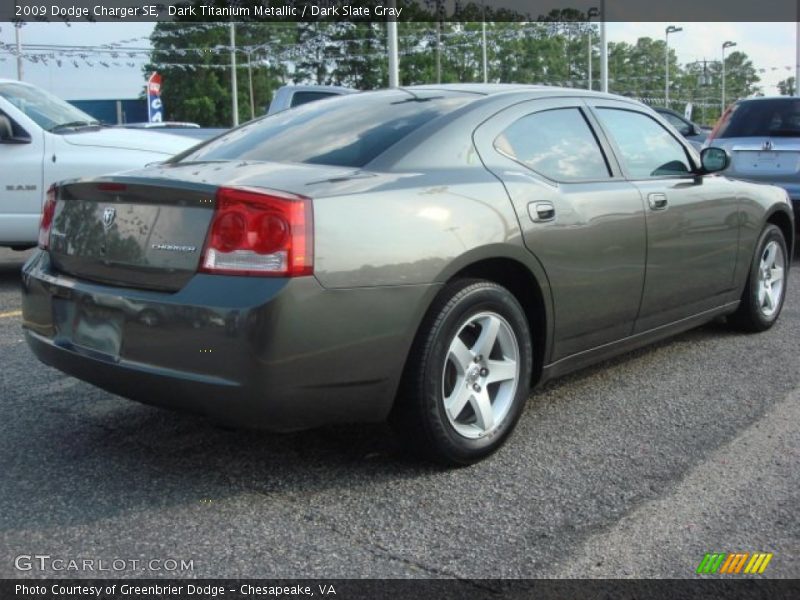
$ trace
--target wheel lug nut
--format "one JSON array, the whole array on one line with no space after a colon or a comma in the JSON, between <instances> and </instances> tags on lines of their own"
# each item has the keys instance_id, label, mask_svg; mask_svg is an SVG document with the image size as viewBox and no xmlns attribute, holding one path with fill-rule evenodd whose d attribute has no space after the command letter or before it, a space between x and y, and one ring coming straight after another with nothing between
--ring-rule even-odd
<instances>
[{"instance_id":1,"label":"wheel lug nut","mask_svg":"<svg viewBox=\"0 0 800 600\"><path fill-rule=\"evenodd\" d=\"M476 384L473 385L473 390L476 392L480 392L481 390L481 389L480 385Z\"/></svg>"},{"instance_id":2,"label":"wheel lug nut","mask_svg":"<svg viewBox=\"0 0 800 600\"><path fill-rule=\"evenodd\" d=\"M480 371L480 376L482 377L486 377L489 373L488 369L484 368L483 367Z\"/></svg>"},{"instance_id":3,"label":"wheel lug nut","mask_svg":"<svg viewBox=\"0 0 800 600\"><path fill-rule=\"evenodd\" d=\"M477 363L481 362L483 359L482 355L478 355L474 357L474 362Z\"/></svg>"}]
</instances>

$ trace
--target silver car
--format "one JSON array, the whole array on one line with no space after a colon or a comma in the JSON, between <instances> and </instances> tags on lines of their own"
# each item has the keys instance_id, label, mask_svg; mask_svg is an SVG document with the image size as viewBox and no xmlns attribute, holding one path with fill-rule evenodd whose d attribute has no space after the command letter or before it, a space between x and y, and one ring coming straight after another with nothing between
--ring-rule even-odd
<instances>
[{"instance_id":1,"label":"silver car","mask_svg":"<svg viewBox=\"0 0 800 600\"><path fill-rule=\"evenodd\" d=\"M771 183L780 186L788 192L794 206L795 214L800 216L800 97L772 97L739 100L728 108L705 143L728 150L732 161L725 175L750 181Z\"/></svg>"},{"instance_id":2,"label":"silver car","mask_svg":"<svg viewBox=\"0 0 800 600\"><path fill-rule=\"evenodd\" d=\"M27 342L41 361L113 392L146 403L198 412L232 424L285 431L338 422L392 420L408 443L448 463L469 464L496 450L514 429L533 385L725 315L734 326L760 332L774 325L783 304L795 225L786 193L781 188L735 181L713 174L727 167L728 154L714 147L698 155L680 135L639 102L606 94L533 86L457 85L403 88L356 94L311 103L251 122L156 166L103 178L62 182L47 195L37 251L23 270L23 321Z\"/></svg>"}]
</instances>

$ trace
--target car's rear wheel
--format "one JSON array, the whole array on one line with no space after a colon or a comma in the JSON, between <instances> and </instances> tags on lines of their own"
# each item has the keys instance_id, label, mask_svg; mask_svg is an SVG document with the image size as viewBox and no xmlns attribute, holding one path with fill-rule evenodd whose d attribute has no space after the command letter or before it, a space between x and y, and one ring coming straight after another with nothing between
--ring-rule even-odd
<instances>
[{"instance_id":1,"label":"car's rear wheel","mask_svg":"<svg viewBox=\"0 0 800 600\"><path fill-rule=\"evenodd\" d=\"M768 329L775 323L781 311L784 302L789 262L786 243L780 228L768 223L759 239L751 267L749 277L738 309L729 319L734 326L744 330L756 332Z\"/></svg>"},{"instance_id":2,"label":"car's rear wheel","mask_svg":"<svg viewBox=\"0 0 800 600\"><path fill-rule=\"evenodd\" d=\"M440 462L463 465L474 463L499 448L515 426L529 392L532 350L531 337L524 311L514 296L502 286L483 280L461 280L448 285L439 296L425 319L408 361L395 415L398 432L415 447Z\"/></svg>"}]
</instances>

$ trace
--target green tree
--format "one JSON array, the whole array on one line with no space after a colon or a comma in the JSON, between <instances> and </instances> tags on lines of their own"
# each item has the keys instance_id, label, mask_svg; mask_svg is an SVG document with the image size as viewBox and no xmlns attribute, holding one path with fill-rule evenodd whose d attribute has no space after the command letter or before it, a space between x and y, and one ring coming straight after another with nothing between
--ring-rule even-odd
<instances>
[{"instance_id":1,"label":"green tree","mask_svg":"<svg viewBox=\"0 0 800 600\"><path fill-rule=\"evenodd\" d=\"M401 85L436 83L438 55L441 66L440 82L471 82L483 80L482 29L480 19L486 14L488 81L586 87L588 71L588 37L594 26L581 13L569 10L552 12L536 21L513 21L519 16L474 3L455 4L461 22L420 20L436 16L436 0L422 0L409 6L413 20L398 22ZM377 21L333 22L322 21L273 23L251 22L237 24L239 115L241 121L250 118L248 74L252 73L255 114L262 114L275 89L286 82L342 85L364 90L388 86L386 23ZM158 69L164 76L163 94L168 118L224 126L231 123L229 27L223 23L158 23L152 37L154 50L147 70ZM636 97L655 105L664 105L665 41L642 36L635 43L609 42L609 87L612 92ZM721 63L717 61L681 65L670 49L670 107L681 111L688 101L695 105L695 118L707 123L718 117L721 100ZM757 70L744 52L734 52L726 57L726 101L759 93ZM599 51L593 47L595 88L599 89Z\"/></svg>"},{"instance_id":2,"label":"green tree","mask_svg":"<svg viewBox=\"0 0 800 600\"><path fill-rule=\"evenodd\" d=\"M163 77L162 98L164 102L166 120L194 121L204 126L230 126L232 122L230 47L230 29L227 24L179 22L158 22L151 36L152 51L150 63L145 66L145 75L156 69ZM282 24L248 22L236 24L237 64L237 89L239 100L239 121L243 122L251 118L248 74L252 73L254 114L260 116L271 99L273 91L287 79L287 62L273 50L294 42L297 33L295 26L287 27Z\"/></svg>"},{"instance_id":3,"label":"green tree","mask_svg":"<svg viewBox=\"0 0 800 600\"><path fill-rule=\"evenodd\" d=\"M333 24L333 30L330 37L331 45L328 55L333 62L328 79L331 83L363 90L375 89L388 86L387 41L385 24L380 22L346 22Z\"/></svg>"},{"instance_id":4,"label":"green tree","mask_svg":"<svg viewBox=\"0 0 800 600\"><path fill-rule=\"evenodd\" d=\"M760 92L761 88L757 85L760 81L757 70L745 52L737 51L732 53L725 58L726 73L726 97L729 103L739 98L743 98Z\"/></svg>"},{"instance_id":5,"label":"green tree","mask_svg":"<svg viewBox=\"0 0 800 600\"><path fill-rule=\"evenodd\" d=\"M795 84L795 77L790 77L786 79L779 81L777 85L781 95L794 96L796 91Z\"/></svg>"}]
</instances>

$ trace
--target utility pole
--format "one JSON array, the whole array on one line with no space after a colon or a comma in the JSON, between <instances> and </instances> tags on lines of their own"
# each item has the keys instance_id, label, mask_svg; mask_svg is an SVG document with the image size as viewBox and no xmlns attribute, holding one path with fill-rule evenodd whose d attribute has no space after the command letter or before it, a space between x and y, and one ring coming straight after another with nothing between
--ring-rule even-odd
<instances>
[{"instance_id":1,"label":"utility pole","mask_svg":"<svg viewBox=\"0 0 800 600\"><path fill-rule=\"evenodd\" d=\"M233 127L239 126L238 105L238 97L236 63L235 25L233 21L230 24L230 47L231 69L232 106L232 121Z\"/></svg>"},{"instance_id":2,"label":"utility pole","mask_svg":"<svg viewBox=\"0 0 800 600\"><path fill-rule=\"evenodd\" d=\"M800 96L799 88L800 90L800 4L798 4L798 13L796 27L796 56L795 77L794 96Z\"/></svg>"},{"instance_id":3,"label":"utility pole","mask_svg":"<svg viewBox=\"0 0 800 600\"><path fill-rule=\"evenodd\" d=\"M253 84L252 73L251 54L251 50L247 49L247 54L248 64L247 62L248 70L248 78L249 90L250 104L251 120L255 118L254 105L254 99Z\"/></svg>"},{"instance_id":4,"label":"utility pole","mask_svg":"<svg viewBox=\"0 0 800 600\"><path fill-rule=\"evenodd\" d=\"M445 11L444 0L436 0L436 84L441 83L441 38L442 20Z\"/></svg>"},{"instance_id":5,"label":"utility pole","mask_svg":"<svg viewBox=\"0 0 800 600\"><path fill-rule=\"evenodd\" d=\"M682 31L682 27L678 27L671 25L665 29L665 107L669 108L670 99L669 98L669 34Z\"/></svg>"},{"instance_id":6,"label":"utility pole","mask_svg":"<svg viewBox=\"0 0 800 600\"><path fill-rule=\"evenodd\" d=\"M436 26L436 82L437 84L441 83L441 22L437 17Z\"/></svg>"},{"instance_id":7,"label":"utility pole","mask_svg":"<svg viewBox=\"0 0 800 600\"><path fill-rule=\"evenodd\" d=\"M20 22L15 24L16 57L17 61L17 77L19 81L23 81L23 69L22 46L20 30L23 24Z\"/></svg>"},{"instance_id":8,"label":"utility pole","mask_svg":"<svg viewBox=\"0 0 800 600\"><path fill-rule=\"evenodd\" d=\"M587 12L587 21L589 25L588 37L587 78L587 89L591 91L593 86L592 81L592 70L593 48L593 32L591 23L591 19L597 17L600 13L598 8L592 7Z\"/></svg>"},{"instance_id":9,"label":"utility pole","mask_svg":"<svg viewBox=\"0 0 800 600\"><path fill-rule=\"evenodd\" d=\"M488 71L487 48L487 36L485 16L485 11L484 16L482 22L482 54L483 76L483 82L488 84Z\"/></svg>"},{"instance_id":10,"label":"utility pole","mask_svg":"<svg viewBox=\"0 0 800 600\"><path fill-rule=\"evenodd\" d=\"M726 75L725 52L726 49L738 45L734 42L730 41L725 41L722 45L722 62L721 69L722 67L721 90L721 114L724 113L726 106Z\"/></svg>"},{"instance_id":11,"label":"utility pole","mask_svg":"<svg viewBox=\"0 0 800 600\"><path fill-rule=\"evenodd\" d=\"M388 48L388 67L389 87L394 88L399 87L399 68L398 45L398 41L397 22L395 17L389 17L387 24ZM396 0L390 0L389 4L390 8L396 8Z\"/></svg>"}]
</instances>

